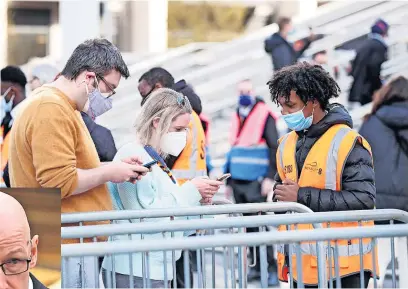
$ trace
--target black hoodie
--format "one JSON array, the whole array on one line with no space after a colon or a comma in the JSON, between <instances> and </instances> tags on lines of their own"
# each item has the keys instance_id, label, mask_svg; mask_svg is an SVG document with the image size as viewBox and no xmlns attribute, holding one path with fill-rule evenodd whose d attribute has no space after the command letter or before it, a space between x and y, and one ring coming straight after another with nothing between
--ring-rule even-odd
<instances>
[{"instance_id":1,"label":"black hoodie","mask_svg":"<svg viewBox=\"0 0 408 289\"><path fill-rule=\"evenodd\" d=\"M184 79L179 81L173 85L173 89L178 92L181 93L188 98L193 110L198 114L196 115L200 115L202 111L202 106L201 101L199 97L195 92L191 86L187 84L185 80Z\"/></svg>"},{"instance_id":2,"label":"black hoodie","mask_svg":"<svg viewBox=\"0 0 408 289\"><path fill-rule=\"evenodd\" d=\"M403 102L396 102L382 106L372 115L363 124L360 131L361 135L365 137L372 147L375 171L375 178L377 191L376 208L381 209L399 209L408 211L408 180L407 176L408 170L408 101Z\"/></svg>"},{"instance_id":3,"label":"black hoodie","mask_svg":"<svg viewBox=\"0 0 408 289\"><path fill-rule=\"evenodd\" d=\"M270 37L266 39L264 43L265 47L265 51L271 55L273 63L274 70L276 71L282 68L296 63L297 61L302 55L306 49L310 46L311 42L306 39L304 47L299 51L295 51L292 44L282 37L279 33L275 33Z\"/></svg>"},{"instance_id":4,"label":"black hoodie","mask_svg":"<svg viewBox=\"0 0 408 289\"><path fill-rule=\"evenodd\" d=\"M373 209L375 202L375 196L376 192L374 182L374 172L372 163L372 159L368 151L357 142L355 146L350 153L346 161L342 177L342 191L337 191L326 189L321 189L310 187L303 187L299 189L297 202L302 204L308 207L315 212L332 211ZM338 104L333 104L329 106L327 115L318 123L311 126L309 130L298 132L299 138L296 147L296 159L299 175L310 150L317 140L332 126L338 124L344 124L352 128L352 120L346 109L342 106ZM282 182L277 174L275 178L278 184Z\"/></svg>"}]
</instances>

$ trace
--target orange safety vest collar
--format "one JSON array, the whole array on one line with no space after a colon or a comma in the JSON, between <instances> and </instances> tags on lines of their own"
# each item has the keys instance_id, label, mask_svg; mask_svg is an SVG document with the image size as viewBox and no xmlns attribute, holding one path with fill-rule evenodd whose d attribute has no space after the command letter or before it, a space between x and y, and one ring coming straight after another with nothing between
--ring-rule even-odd
<instances>
[{"instance_id":1,"label":"orange safety vest collar","mask_svg":"<svg viewBox=\"0 0 408 289\"><path fill-rule=\"evenodd\" d=\"M367 141L355 131L345 125L334 125L322 136L318 139L309 152L299 177L296 160L296 144L298 137L297 132L292 132L280 138L277 154L277 168L281 180L290 179L298 183L299 187L310 187L340 191L342 187L342 176L345 163L349 154L357 141L371 153L371 148ZM330 246L333 250L337 244L340 278L360 272L360 252L362 253L364 270L373 272L372 252L378 248L373 248L371 238L364 238L360 249L359 239L332 241ZM303 284L308 285L314 285L318 284L316 244L313 242L300 244L302 255L302 268ZM288 265L285 258L288 254L283 245L278 245L278 276L281 281L288 282L287 273L291 274L296 281L298 277L297 271L295 250L292 250L292 272L288 272ZM374 221L367 221L360 224L356 222L342 222L330 223L330 228L336 228L366 226L374 226ZM298 224L296 230L313 230L312 224ZM331 263L332 275L336 277L334 263ZM280 231L286 231L286 226L279 226ZM327 264L326 272L329 277L329 264ZM295 230L293 224L290 229Z\"/></svg>"},{"instance_id":2,"label":"orange safety vest collar","mask_svg":"<svg viewBox=\"0 0 408 289\"><path fill-rule=\"evenodd\" d=\"M193 111L192 114L192 120L189 125L189 128L187 144L185 148L179 156L173 167L172 171L177 180L180 185L196 177L203 176L207 175L205 143L205 136L201 121L198 115Z\"/></svg>"}]
</instances>

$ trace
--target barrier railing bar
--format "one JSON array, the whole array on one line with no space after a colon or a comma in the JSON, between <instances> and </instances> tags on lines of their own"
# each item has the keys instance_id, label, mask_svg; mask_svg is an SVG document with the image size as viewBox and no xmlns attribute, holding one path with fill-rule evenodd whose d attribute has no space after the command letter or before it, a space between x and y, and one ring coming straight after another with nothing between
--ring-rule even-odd
<instances>
[{"instance_id":1,"label":"barrier railing bar","mask_svg":"<svg viewBox=\"0 0 408 289\"><path fill-rule=\"evenodd\" d=\"M114 224L108 225L93 225L81 227L61 227L61 237L64 239L74 239L83 237L108 236L130 234L149 234L166 232L213 229L219 229L233 227L239 228L248 227L257 227L266 225L273 226L297 224L306 224L310 223L360 221L372 220L377 221L394 219L408 224L408 213L403 211L391 209L389 210L372 210L352 211L340 216L338 212L304 213L300 215L294 214L275 215L272 217L267 215L259 216L238 217L223 219L200 219L194 220L162 221L154 224L150 223ZM314 224L315 228L320 228L321 224Z\"/></svg>"},{"instance_id":2,"label":"barrier railing bar","mask_svg":"<svg viewBox=\"0 0 408 289\"><path fill-rule=\"evenodd\" d=\"M277 203L236 204L231 211L231 205L203 206L199 207L190 207L174 209L162 209L140 210L105 211L103 212L71 213L62 214L61 219L62 224L97 221L116 220L122 220L144 218L160 218L172 216L175 217L187 216L208 215L228 214L232 212L239 214L242 213L272 212L277 212L294 211L300 213L304 213L313 212L307 207L298 203L282 202Z\"/></svg>"},{"instance_id":3,"label":"barrier railing bar","mask_svg":"<svg viewBox=\"0 0 408 289\"><path fill-rule=\"evenodd\" d=\"M392 225L388 226L375 226L367 228L342 228L320 229L296 231L268 232L259 233L243 234L209 236L205 236L192 240L189 238L183 238L171 240L159 240L152 242L149 240L141 240L138 242L122 241L112 242L107 242L95 244L91 243L75 244L64 244L61 248L61 257L68 257L97 256L102 256L110 254L127 254L130 252L147 252L169 250L194 250L212 247L243 246L255 246L277 244L283 244L301 242L312 242L343 239L370 238L405 237L408 235L408 225ZM323 251L321 256L324 256L324 245Z\"/></svg>"}]
</instances>

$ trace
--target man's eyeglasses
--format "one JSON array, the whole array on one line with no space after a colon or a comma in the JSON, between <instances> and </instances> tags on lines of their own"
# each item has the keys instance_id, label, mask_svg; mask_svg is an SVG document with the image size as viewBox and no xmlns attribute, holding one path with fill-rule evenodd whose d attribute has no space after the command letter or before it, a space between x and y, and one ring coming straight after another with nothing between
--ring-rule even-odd
<instances>
[{"instance_id":1,"label":"man's eyeglasses","mask_svg":"<svg viewBox=\"0 0 408 289\"><path fill-rule=\"evenodd\" d=\"M109 98L115 94L116 94L116 92L114 88L113 88L111 84L109 84L103 76L98 74L97 77L98 78L107 86L110 91L111 92L103 93L102 94L105 98Z\"/></svg>"},{"instance_id":2,"label":"man's eyeglasses","mask_svg":"<svg viewBox=\"0 0 408 289\"><path fill-rule=\"evenodd\" d=\"M13 259L11 260L6 262L2 264L0 264L0 266L3 272L6 276L15 275L21 274L27 271L28 271L30 262L33 260L29 259L22 259L24 260L17 259Z\"/></svg>"}]
</instances>

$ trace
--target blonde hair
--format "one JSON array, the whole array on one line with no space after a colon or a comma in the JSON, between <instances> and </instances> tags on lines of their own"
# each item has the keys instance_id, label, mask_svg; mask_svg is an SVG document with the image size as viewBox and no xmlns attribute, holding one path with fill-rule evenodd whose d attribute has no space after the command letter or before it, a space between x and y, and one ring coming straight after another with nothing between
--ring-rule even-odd
<instances>
[{"instance_id":1,"label":"blonde hair","mask_svg":"<svg viewBox=\"0 0 408 289\"><path fill-rule=\"evenodd\" d=\"M135 123L136 130L139 140L142 145L150 145L158 151L160 150L159 146L161 137L169 131L172 121L179 116L187 113L192 114L192 108L188 99L180 93L168 88L161 88L154 91L149 97L146 102L142 107L141 111ZM160 118L157 128L155 129L152 122L157 118Z\"/></svg>"}]
</instances>

